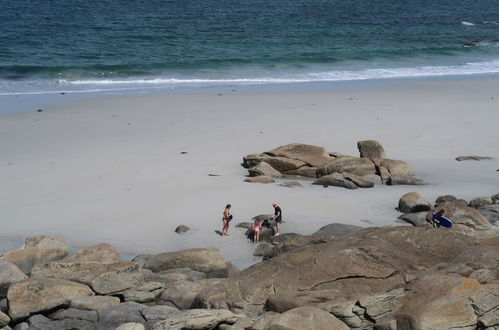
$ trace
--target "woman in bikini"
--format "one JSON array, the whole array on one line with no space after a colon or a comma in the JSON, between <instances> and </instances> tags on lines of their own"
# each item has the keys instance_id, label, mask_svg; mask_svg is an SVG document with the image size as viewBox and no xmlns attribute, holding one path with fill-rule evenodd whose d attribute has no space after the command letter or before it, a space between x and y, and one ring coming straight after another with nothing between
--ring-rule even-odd
<instances>
[{"instance_id":1,"label":"woman in bikini","mask_svg":"<svg viewBox=\"0 0 499 330\"><path fill-rule=\"evenodd\" d=\"M233 216L232 215L230 212L231 206L231 204L227 204L223 213L223 217L222 219L223 225L222 232L222 236L228 236L228 234L229 224L232 219Z\"/></svg>"}]
</instances>

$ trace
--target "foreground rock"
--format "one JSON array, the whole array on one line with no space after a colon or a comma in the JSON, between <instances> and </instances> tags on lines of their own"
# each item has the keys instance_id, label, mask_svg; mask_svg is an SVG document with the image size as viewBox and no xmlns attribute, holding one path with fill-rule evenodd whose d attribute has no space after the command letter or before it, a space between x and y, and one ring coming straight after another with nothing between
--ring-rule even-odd
<instances>
[{"instance_id":1,"label":"foreground rock","mask_svg":"<svg viewBox=\"0 0 499 330\"><path fill-rule=\"evenodd\" d=\"M189 268L193 270L202 272L207 274L208 277L228 277L228 267L222 255L218 249L212 248L194 248L173 252L169 252L152 255L142 255L133 259L134 262L138 263L141 267L149 269L154 272L158 272L170 269L179 268Z\"/></svg>"},{"instance_id":2,"label":"foreground rock","mask_svg":"<svg viewBox=\"0 0 499 330\"><path fill-rule=\"evenodd\" d=\"M53 262L51 263L36 265L32 270L32 274L33 278L53 278L64 279L82 283L89 285L96 293L103 294L108 294L128 289L143 281L143 275L139 270L138 265L132 262L127 262L111 264L104 264L92 262L74 263Z\"/></svg>"},{"instance_id":3,"label":"foreground rock","mask_svg":"<svg viewBox=\"0 0 499 330\"><path fill-rule=\"evenodd\" d=\"M312 234L312 236L324 236L332 238L333 237L339 235L348 234L363 229L363 227L352 225L345 224L341 223L334 223L321 227L319 230Z\"/></svg>"},{"instance_id":4,"label":"foreground rock","mask_svg":"<svg viewBox=\"0 0 499 330\"><path fill-rule=\"evenodd\" d=\"M71 299L70 304L71 307L76 309L83 310L95 311L106 308L110 306L116 305L120 304L120 300L118 297L106 296L87 296Z\"/></svg>"},{"instance_id":5,"label":"foreground rock","mask_svg":"<svg viewBox=\"0 0 499 330\"><path fill-rule=\"evenodd\" d=\"M213 329L222 324L234 324L239 318L239 316L226 310L218 310L214 309L210 310L200 309L193 309L180 313L160 322L156 323L153 328L154 330L197 329Z\"/></svg>"},{"instance_id":6,"label":"foreground rock","mask_svg":"<svg viewBox=\"0 0 499 330\"><path fill-rule=\"evenodd\" d=\"M49 278L45 279L31 279L15 283L10 286L8 291L9 311L10 317L14 320L27 317L31 314L49 310L62 305L69 305L70 301L75 298L94 295L91 289L85 285L60 279L54 279Z\"/></svg>"},{"instance_id":7,"label":"foreground rock","mask_svg":"<svg viewBox=\"0 0 499 330\"><path fill-rule=\"evenodd\" d=\"M347 320L358 327L363 324L380 324L391 321L394 316L393 312L404 294L404 290L387 296L387 292L406 287L420 274L424 274L430 269L440 272L447 267L455 265L463 265L462 274L469 274L466 263L471 262L478 267L497 267L499 252L499 236L493 232L484 232L479 235L462 234L457 231L411 227L387 227L383 228L370 228L342 236L330 241L320 241L290 250L242 271L238 274L200 292L193 303L193 307L229 309L236 313L243 312L257 315L262 312L263 306L276 296L281 295L294 297L286 300L279 298L282 303L266 305L267 310L283 311L282 307L288 305L287 310L301 306L314 305L331 313L342 320ZM255 281L255 278L265 278L265 281Z\"/></svg>"},{"instance_id":8,"label":"foreground rock","mask_svg":"<svg viewBox=\"0 0 499 330\"><path fill-rule=\"evenodd\" d=\"M358 146L361 157L356 157L327 152L324 148L305 144L289 144L261 154L250 154L243 158L243 166L249 169L249 175L255 179L250 178L244 181L266 183L271 182L272 178L282 175L295 175L314 178L319 178L314 184L329 186L337 186L352 189L359 187L364 188L369 188L384 181L392 185L398 184L417 185L424 184L424 182L414 177L415 172L408 163L398 160L387 159L383 148L376 140L358 141Z\"/></svg>"},{"instance_id":9,"label":"foreground rock","mask_svg":"<svg viewBox=\"0 0 499 330\"><path fill-rule=\"evenodd\" d=\"M399 211L405 213L413 213L432 210L430 209L432 208L431 204L418 193L416 192L412 192L404 194L400 199L398 206Z\"/></svg>"}]
</instances>

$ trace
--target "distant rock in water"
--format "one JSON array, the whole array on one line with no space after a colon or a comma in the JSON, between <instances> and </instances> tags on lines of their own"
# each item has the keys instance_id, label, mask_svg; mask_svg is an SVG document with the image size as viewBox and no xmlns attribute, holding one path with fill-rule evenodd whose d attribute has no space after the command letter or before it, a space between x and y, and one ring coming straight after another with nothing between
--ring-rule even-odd
<instances>
[{"instance_id":1,"label":"distant rock in water","mask_svg":"<svg viewBox=\"0 0 499 330\"><path fill-rule=\"evenodd\" d=\"M385 183L393 185L421 185L425 182L414 177L415 173L411 166L403 161L385 158L385 151L379 142L372 140L365 140L357 143L361 157L348 156L335 152L328 152L322 147L296 143L285 145L261 154L250 154L244 157L242 165L248 169L249 176L256 179L246 179L247 182L260 182L265 183L272 182L270 178L278 177L282 175L294 175L317 179L314 184L325 186L337 186L349 189L364 188L370 188L377 184Z\"/></svg>"},{"instance_id":2,"label":"distant rock in water","mask_svg":"<svg viewBox=\"0 0 499 330\"><path fill-rule=\"evenodd\" d=\"M484 156L480 156L472 155L470 156L460 156L455 159L455 160L460 161L475 160L473 161L488 160L492 159L492 157Z\"/></svg>"}]
</instances>

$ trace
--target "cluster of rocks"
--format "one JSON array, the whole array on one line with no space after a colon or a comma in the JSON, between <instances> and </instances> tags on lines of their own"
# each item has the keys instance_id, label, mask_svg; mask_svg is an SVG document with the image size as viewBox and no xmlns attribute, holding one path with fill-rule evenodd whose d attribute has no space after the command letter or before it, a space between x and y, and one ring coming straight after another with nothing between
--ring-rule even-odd
<instances>
[{"instance_id":1,"label":"cluster of rocks","mask_svg":"<svg viewBox=\"0 0 499 330\"><path fill-rule=\"evenodd\" d=\"M317 179L312 184L327 186L337 186L351 189L372 187L376 184L386 183L390 185L418 185L425 184L422 180L415 178L415 172L409 164L400 160L387 159L383 147L376 140L358 141L357 145L360 153L360 157L344 155L334 152L328 152L322 147L303 144L290 144L279 147L270 151L258 154L251 154L244 157L242 165L248 169L249 177L245 181L249 182L268 183L273 182L276 177L285 177L291 175Z\"/></svg>"},{"instance_id":2,"label":"cluster of rocks","mask_svg":"<svg viewBox=\"0 0 499 330\"><path fill-rule=\"evenodd\" d=\"M225 309L247 316L230 328L265 329L451 329L497 329L499 325L499 232L492 226L462 231L457 230L431 229L408 226L369 228L332 224L311 235L284 234L261 244L265 261L252 266L198 293L192 307L203 308ZM474 223L480 223L479 219L469 219Z\"/></svg>"},{"instance_id":3,"label":"cluster of rocks","mask_svg":"<svg viewBox=\"0 0 499 330\"><path fill-rule=\"evenodd\" d=\"M411 192L402 196L399 201L398 210L404 213L398 218L416 226L423 227L428 225L428 222L431 218L432 213L436 212L441 209L445 209L445 216L454 222L454 229L463 231L468 230L476 230L487 229L492 225L499 226L499 194L489 196L472 198L469 202L463 199L459 199L452 195L446 195L438 197L433 205L417 192Z\"/></svg>"},{"instance_id":4,"label":"cluster of rocks","mask_svg":"<svg viewBox=\"0 0 499 330\"><path fill-rule=\"evenodd\" d=\"M124 263L118 252L107 243L81 249L70 255L71 247L64 239L50 236L29 237L22 249L7 252L0 257L0 328L17 330L32 329L114 329L122 330L203 329L445 329L452 328L497 330L499 326L499 230L480 213L480 209L499 205L499 195L474 199L468 203L451 196L441 196L434 207L413 192L402 197L399 203L400 210L429 213L434 208L445 208L456 224L452 229L433 229L409 226L366 228L342 224L329 224L311 235L289 233L273 236L272 229L261 231L262 242L254 253L263 257L263 261L241 271L224 260L219 250L213 248L193 249L138 256ZM249 228L252 223L240 223L236 227ZM269 215L258 215L263 219L272 221Z\"/></svg>"},{"instance_id":5,"label":"cluster of rocks","mask_svg":"<svg viewBox=\"0 0 499 330\"><path fill-rule=\"evenodd\" d=\"M7 252L0 257L0 328L20 330L31 329L114 329L125 330L156 329L208 329L233 324L242 317L226 310L190 309L196 294L206 287L212 286L239 270L225 261L218 249L191 249L154 255L142 255L123 263L119 254L111 245L101 244L81 249L69 256L70 246L64 239L50 236L38 236L28 238L23 248Z\"/></svg>"}]
</instances>

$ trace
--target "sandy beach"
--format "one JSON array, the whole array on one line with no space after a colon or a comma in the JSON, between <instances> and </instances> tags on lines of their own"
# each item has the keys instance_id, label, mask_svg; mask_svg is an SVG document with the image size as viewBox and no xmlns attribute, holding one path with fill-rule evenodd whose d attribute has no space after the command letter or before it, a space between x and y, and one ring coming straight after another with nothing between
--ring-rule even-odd
<instances>
[{"instance_id":1,"label":"sandy beach","mask_svg":"<svg viewBox=\"0 0 499 330\"><path fill-rule=\"evenodd\" d=\"M234 91L109 97L62 102L42 108L44 112L20 112L2 115L0 119L0 198L1 252L20 246L26 236L42 234L58 235L81 246L107 241L124 254L155 253L193 247L219 247L226 258L242 268L258 260L252 254L254 247L234 225L260 214L273 212L271 202L278 201L282 207L284 219L283 232L312 233L324 225L335 222L365 226L394 225L400 213L395 210L399 197L408 192L416 191L432 202L440 195L451 194L465 199L499 193L499 148L497 125L499 121L499 78L443 81L391 81L370 86L314 91ZM295 142L324 146L329 151L358 156L356 141L374 139L382 144L389 158L407 161L415 168L418 177L429 183L424 186L376 186L370 189L349 190L336 187L312 186L308 180L301 180L303 188L288 188L274 184L243 183L247 171L240 165L243 156ZM232 203L235 217L228 238L219 237L214 231L220 230L223 209L226 203ZM457 162L455 158L462 155L490 156L491 160ZM193 229L182 237L173 231L181 223Z\"/></svg>"}]
</instances>

